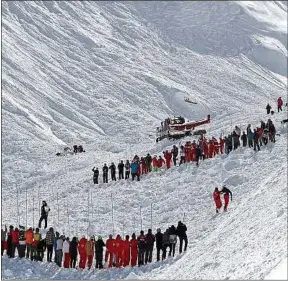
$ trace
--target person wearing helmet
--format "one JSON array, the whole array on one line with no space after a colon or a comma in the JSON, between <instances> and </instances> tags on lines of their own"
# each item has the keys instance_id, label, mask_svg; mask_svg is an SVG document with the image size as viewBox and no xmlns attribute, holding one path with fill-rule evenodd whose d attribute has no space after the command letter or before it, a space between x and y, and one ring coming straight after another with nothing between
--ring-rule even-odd
<instances>
[{"instance_id":1,"label":"person wearing helmet","mask_svg":"<svg viewBox=\"0 0 288 281\"><path fill-rule=\"evenodd\" d=\"M103 267L103 247L105 247L105 243L103 241L101 236L99 234L98 239L95 244L95 252L96 264L96 268L102 269Z\"/></svg>"}]
</instances>

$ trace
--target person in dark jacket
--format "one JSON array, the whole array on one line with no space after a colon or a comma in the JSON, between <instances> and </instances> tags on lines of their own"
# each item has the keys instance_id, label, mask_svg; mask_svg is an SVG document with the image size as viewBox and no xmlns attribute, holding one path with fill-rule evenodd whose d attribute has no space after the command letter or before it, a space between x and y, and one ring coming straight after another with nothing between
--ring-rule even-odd
<instances>
[{"instance_id":1,"label":"person in dark jacket","mask_svg":"<svg viewBox=\"0 0 288 281\"><path fill-rule=\"evenodd\" d=\"M41 214L41 216L39 222L39 226L37 227L41 228L41 224L44 219L45 223L44 229L48 228L47 227L47 222L48 214L50 210L50 209L47 205L46 201L42 201Z\"/></svg>"},{"instance_id":2,"label":"person in dark jacket","mask_svg":"<svg viewBox=\"0 0 288 281\"><path fill-rule=\"evenodd\" d=\"M247 135L248 140L248 144L249 148L252 148L253 146L253 140L254 134L250 129Z\"/></svg>"},{"instance_id":3,"label":"person in dark jacket","mask_svg":"<svg viewBox=\"0 0 288 281\"><path fill-rule=\"evenodd\" d=\"M228 140L227 139L228 145L228 154L232 151L233 147L233 139L231 134L229 134L227 138Z\"/></svg>"},{"instance_id":4,"label":"person in dark jacket","mask_svg":"<svg viewBox=\"0 0 288 281\"><path fill-rule=\"evenodd\" d=\"M182 249L183 239L185 243L184 250L185 251L186 251L188 242L187 235L186 233L187 229L186 225L184 224L180 221L179 220L178 225L176 231L180 241L179 250L180 255L182 253Z\"/></svg>"},{"instance_id":5,"label":"person in dark jacket","mask_svg":"<svg viewBox=\"0 0 288 281\"><path fill-rule=\"evenodd\" d=\"M231 202L232 200L232 192L225 186L223 186L222 191L221 189L220 193L224 193L224 200L225 204L224 207L224 211L227 211L227 209L229 202L229 194L231 197Z\"/></svg>"},{"instance_id":6,"label":"person in dark jacket","mask_svg":"<svg viewBox=\"0 0 288 281\"><path fill-rule=\"evenodd\" d=\"M137 239L138 243L138 266L144 265L144 260L146 245L146 236L144 235L144 231L142 230L141 229L140 234Z\"/></svg>"},{"instance_id":7,"label":"person in dark jacket","mask_svg":"<svg viewBox=\"0 0 288 281\"><path fill-rule=\"evenodd\" d=\"M20 230L19 231L19 239L18 254L19 258L24 258L25 256L26 246L25 229L24 227L20 227L19 225Z\"/></svg>"},{"instance_id":8,"label":"person in dark jacket","mask_svg":"<svg viewBox=\"0 0 288 281\"><path fill-rule=\"evenodd\" d=\"M233 147L234 150L238 148L240 144L239 137L239 135L235 132L237 131L233 131L232 136L234 146Z\"/></svg>"},{"instance_id":9,"label":"person in dark jacket","mask_svg":"<svg viewBox=\"0 0 288 281\"><path fill-rule=\"evenodd\" d=\"M107 164L106 166L106 162L103 167L103 183L108 183L108 169L109 171Z\"/></svg>"},{"instance_id":10,"label":"person in dark jacket","mask_svg":"<svg viewBox=\"0 0 288 281\"><path fill-rule=\"evenodd\" d=\"M46 249L46 244L45 239L42 239L38 242L37 247L37 260L39 261L43 261L44 253Z\"/></svg>"},{"instance_id":11,"label":"person in dark jacket","mask_svg":"<svg viewBox=\"0 0 288 281\"><path fill-rule=\"evenodd\" d=\"M93 180L94 184L98 184L99 170L98 168L93 167L92 172L93 170Z\"/></svg>"},{"instance_id":12,"label":"person in dark jacket","mask_svg":"<svg viewBox=\"0 0 288 281\"><path fill-rule=\"evenodd\" d=\"M170 236L169 232L169 228L168 227L164 233L163 232L162 248L163 249L162 260L165 260L166 259L167 247L171 246L170 245L170 240L169 236Z\"/></svg>"},{"instance_id":13,"label":"person in dark jacket","mask_svg":"<svg viewBox=\"0 0 288 281\"><path fill-rule=\"evenodd\" d=\"M152 233L152 229L148 229L148 232L145 237L146 238L146 242L145 257L145 264L147 264L147 262L151 263L152 261L153 249L155 240L155 236Z\"/></svg>"},{"instance_id":14,"label":"person in dark jacket","mask_svg":"<svg viewBox=\"0 0 288 281\"><path fill-rule=\"evenodd\" d=\"M73 145L73 152L76 153L78 152L78 146L77 145Z\"/></svg>"},{"instance_id":15,"label":"person in dark jacket","mask_svg":"<svg viewBox=\"0 0 288 281\"><path fill-rule=\"evenodd\" d=\"M174 166L176 166L176 162L178 154L178 149L176 145L173 145L173 147L171 151L172 155L172 158Z\"/></svg>"},{"instance_id":16,"label":"person in dark jacket","mask_svg":"<svg viewBox=\"0 0 288 281\"><path fill-rule=\"evenodd\" d=\"M259 136L255 128L254 131L253 139L254 143L254 151L256 151L256 146L258 148L258 152L260 150L259 141Z\"/></svg>"},{"instance_id":17,"label":"person in dark jacket","mask_svg":"<svg viewBox=\"0 0 288 281\"><path fill-rule=\"evenodd\" d=\"M247 134L246 136L245 131L243 131L243 133L241 137L242 143L244 148L245 147L247 146Z\"/></svg>"},{"instance_id":18,"label":"person in dark jacket","mask_svg":"<svg viewBox=\"0 0 288 281\"><path fill-rule=\"evenodd\" d=\"M199 160L202 155L202 150L200 145L197 145L196 148L196 165L198 168L199 164Z\"/></svg>"},{"instance_id":19,"label":"person in dark jacket","mask_svg":"<svg viewBox=\"0 0 288 281\"><path fill-rule=\"evenodd\" d=\"M148 172L151 172L152 170L152 165L151 167L152 162L152 158L150 154L148 153L145 158L145 162L147 166L148 170Z\"/></svg>"},{"instance_id":20,"label":"person in dark jacket","mask_svg":"<svg viewBox=\"0 0 288 281\"><path fill-rule=\"evenodd\" d=\"M125 166L123 162L123 161L122 159L118 165L119 180L122 179L124 179L124 166Z\"/></svg>"},{"instance_id":21,"label":"person in dark jacket","mask_svg":"<svg viewBox=\"0 0 288 281\"><path fill-rule=\"evenodd\" d=\"M172 254L174 258L175 253L175 251L177 240L177 233L176 229L174 225L172 225L169 230L169 236L170 244L170 248L168 256L172 256L170 255Z\"/></svg>"},{"instance_id":22,"label":"person in dark jacket","mask_svg":"<svg viewBox=\"0 0 288 281\"><path fill-rule=\"evenodd\" d=\"M70 268L75 268L76 266L77 256L78 252L77 247L78 247L78 243L76 237L73 237L71 242L70 243L69 247L70 261Z\"/></svg>"},{"instance_id":23,"label":"person in dark jacket","mask_svg":"<svg viewBox=\"0 0 288 281\"><path fill-rule=\"evenodd\" d=\"M113 161L109 167L110 171L111 169L111 180L114 181L112 180L116 181L116 167Z\"/></svg>"},{"instance_id":24,"label":"person in dark jacket","mask_svg":"<svg viewBox=\"0 0 288 281\"><path fill-rule=\"evenodd\" d=\"M50 227L48 233L47 231L46 236L45 240L46 238L47 255L47 262L52 262L53 247L55 236L53 227Z\"/></svg>"},{"instance_id":25,"label":"person in dark jacket","mask_svg":"<svg viewBox=\"0 0 288 281\"><path fill-rule=\"evenodd\" d=\"M14 257L12 256L13 248L12 238L12 234L14 230L14 228L11 224L9 227L9 231L7 235L7 256L10 258Z\"/></svg>"},{"instance_id":26,"label":"person in dark jacket","mask_svg":"<svg viewBox=\"0 0 288 281\"><path fill-rule=\"evenodd\" d=\"M271 106L270 107L269 102L266 107L267 113L268 114L270 114Z\"/></svg>"},{"instance_id":27,"label":"person in dark jacket","mask_svg":"<svg viewBox=\"0 0 288 281\"><path fill-rule=\"evenodd\" d=\"M95 252L96 264L96 268L102 269L103 267L103 247L105 247L105 243L103 241L101 236L98 236L98 239L95 244Z\"/></svg>"},{"instance_id":28,"label":"person in dark jacket","mask_svg":"<svg viewBox=\"0 0 288 281\"><path fill-rule=\"evenodd\" d=\"M161 233L161 229L159 228L158 227L157 232L155 236L156 243L157 255L157 261L160 261L160 251L163 250L163 233Z\"/></svg>"}]
</instances>

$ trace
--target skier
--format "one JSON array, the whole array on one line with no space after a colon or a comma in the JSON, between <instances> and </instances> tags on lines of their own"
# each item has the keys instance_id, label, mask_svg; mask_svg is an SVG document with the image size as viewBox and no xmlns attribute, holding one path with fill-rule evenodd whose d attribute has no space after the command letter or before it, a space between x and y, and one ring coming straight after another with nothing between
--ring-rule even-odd
<instances>
[{"instance_id":1,"label":"skier","mask_svg":"<svg viewBox=\"0 0 288 281\"><path fill-rule=\"evenodd\" d=\"M164 157L166 161L166 167L168 170L171 166L171 163L172 153L167 150L164 152L163 150Z\"/></svg>"},{"instance_id":2,"label":"skier","mask_svg":"<svg viewBox=\"0 0 288 281\"><path fill-rule=\"evenodd\" d=\"M242 143L243 143L243 147L246 147L247 145L247 134L246 136L245 131L243 131L243 133L241 137Z\"/></svg>"},{"instance_id":3,"label":"skier","mask_svg":"<svg viewBox=\"0 0 288 281\"><path fill-rule=\"evenodd\" d=\"M105 247L105 243L103 241L101 236L99 235L97 240L95 244L95 252L96 264L96 268L102 269L103 267L103 247Z\"/></svg>"},{"instance_id":4,"label":"skier","mask_svg":"<svg viewBox=\"0 0 288 281\"><path fill-rule=\"evenodd\" d=\"M84 235L80 240L78 244L78 251L80 256L79 263L79 268L84 269L86 265L87 257L86 251L85 248L87 241L87 240Z\"/></svg>"},{"instance_id":5,"label":"skier","mask_svg":"<svg viewBox=\"0 0 288 281\"><path fill-rule=\"evenodd\" d=\"M103 171L103 183L108 183L108 166L105 164L107 163L105 163L102 169Z\"/></svg>"},{"instance_id":6,"label":"skier","mask_svg":"<svg viewBox=\"0 0 288 281\"><path fill-rule=\"evenodd\" d=\"M218 213L222 206L222 202L220 196L220 192L217 187L216 187L213 193L213 197L216 207L216 213Z\"/></svg>"},{"instance_id":7,"label":"skier","mask_svg":"<svg viewBox=\"0 0 288 281\"><path fill-rule=\"evenodd\" d=\"M93 172L93 180L94 184L98 184L99 171L97 167L96 170L94 166L92 170Z\"/></svg>"},{"instance_id":8,"label":"skier","mask_svg":"<svg viewBox=\"0 0 288 281\"><path fill-rule=\"evenodd\" d=\"M148 229L148 233L145 236L146 243L145 250L145 263L146 265L148 261L150 263L152 262L153 246L154 248L155 237L152 233L152 230L150 229Z\"/></svg>"},{"instance_id":9,"label":"skier","mask_svg":"<svg viewBox=\"0 0 288 281\"><path fill-rule=\"evenodd\" d=\"M179 220L178 225L176 231L177 235L179 238L180 241L179 250L180 255L182 252L182 247L183 241L185 242L184 249L185 252L187 250L187 246L188 242L187 235L186 233L187 229L186 225L184 224L180 221Z\"/></svg>"},{"instance_id":10,"label":"skier","mask_svg":"<svg viewBox=\"0 0 288 281\"><path fill-rule=\"evenodd\" d=\"M267 113L268 114L270 114L271 106L270 107L269 102L266 107Z\"/></svg>"},{"instance_id":11,"label":"skier","mask_svg":"<svg viewBox=\"0 0 288 281\"><path fill-rule=\"evenodd\" d=\"M90 269L92 265L94 252L94 248L95 244L94 242L94 238L93 236L89 238L91 239L87 241L85 245L85 249L87 257L87 263L88 269Z\"/></svg>"},{"instance_id":12,"label":"skier","mask_svg":"<svg viewBox=\"0 0 288 281\"><path fill-rule=\"evenodd\" d=\"M171 151L172 155L173 162L174 166L176 166L176 162L178 154L178 149L176 145L173 145L173 147Z\"/></svg>"},{"instance_id":13,"label":"skier","mask_svg":"<svg viewBox=\"0 0 288 281\"><path fill-rule=\"evenodd\" d=\"M50 227L48 233L47 231L46 236L45 240L46 238L47 255L47 262L51 262L52 260L53 247L55 235L54 232L53 227Z\"/></svg>"},{"instance_id":14,"label":"skier","mask_svg":"<svg viewBox=\"0 0 288 281\"><path fill-rule=\"evenodd\" d=\"M69 237L66 237L65 241L63 243L63 250L62 248L63 252L64 260L64 265L63 263L64 268L69 268L70 264L70 246Z\"/></svg>"},{"instance_id":15,"label":"skier","mask_svg":"<svg viewBox=\"0 0 288 281\"><path fill-rule=\"evenodd\" d=\"M46 201L42 201L41 213L41 217L40 218L38 227L41 228L41 224L44 219L45 223L44 229L48 228L47 227L47 222L48 214L50 210L50 209L47 205Z\"/></svg>"},{"instance_id":16,"label":"skier","mask_svg":"<svg viewBox=\"0 0 288 281\"><path fill-rule=\"evenodd\" d=\"M224 193L224 211L227 211L227 209L229 202L229 193L231 196L231 202L232 200L232 192L225 186L223 186L222 191L221 189L220 193Z\"/></svg>"},{"instance_id":17,"label":"skier","mask_svg":"<svg viewBox=\"0 0 288 281\"><path fill-rule=\"evenodd\" d=\"M130 240L131 256L131 267L132 267L136 266L137 262L138 250L138 239L137 241L136 236L134 232L132 235L132 239Z\"/></svg>"},{"instance_id":18,"label":"skier","mask_svg":"<svg viewBox=\"0 0 288 281\"><path fill-rule=\"evenodd\" d=\"M122 159L118 165L119 180L122 179L124 179L124 164Z\"/></svg>"},{"instance_id":19,"label":"skier","mask_svg":"<svg viewBox=\"0 0 288 281\"><path fill-rule=\"evenodd\" d=\"M110 267L108 268L112 267L114 251L115 238L114 240L112 234L111 235L110 233L109 238L108 240L107 238L106 245L105 262L108 262L108 257L109 259L108 267Z\"/></svg>"},{"instance_id":20,"label":"skier","mask_svg":"<svg viewBox=\"0 0 288 281\"><path fill-rule=\"evenodd\" d=\"M112 180L116 181L116 167L113 161L109 167L110 171L111 169L111 180L114 181Z\"/></svg>"},{"instance_id":21,"label":"skier","mask_svg":"<svg viewBox=\"0 0 288 281\"><path fill-rule=\"evenodd\" d=\"M146 247L146 238L144 234L144 231L142 230L141 229L140 234L137 239L138 241L138 266L144 265L144 258Z\"/></svg>"},{"instance_id":22,"label":"skier","mask_svg":"<svg viewBox=\"0 0 288 281\"><path fill-rule=\"evenodd\" d=\"M163 234L161 233L161 229L159 228L158 227L157 232L155 236L156 241L157 257L157 261L160 261L160 251L163 250Z\"/></svg>"},{"instance_id":23,"label":"skier","mask_svg":"<svg viewBox=\"0 0 288 281\"><path fill-rule=\"evenodd\" d=\"M280 109L282 112L283 101L281 97L280 96L277 100L277 104L278 112L279 114Z\"/></svg>"},{"instance_id":24,"label":"skier","mask_svg":"<svg viewBox=\"0 0 288 281\"><path fill-rule=\"evenodd\" d=\"M76 267L77 255L77 251L78 243L76 237L73 237L71 242L69 246L70 262L70 268L74 268Z\"/></svg>"},{"instance_id":25,"label":"skier","mask_svg":"<svg viewBox=\"0 0 288 281\"><path fill-rule=\"evenodd\" d=\"M129 178L130 174L130 168L131 168L129 160L126 160L125 167L125 180Z\"/></svg>"}]
</instances>

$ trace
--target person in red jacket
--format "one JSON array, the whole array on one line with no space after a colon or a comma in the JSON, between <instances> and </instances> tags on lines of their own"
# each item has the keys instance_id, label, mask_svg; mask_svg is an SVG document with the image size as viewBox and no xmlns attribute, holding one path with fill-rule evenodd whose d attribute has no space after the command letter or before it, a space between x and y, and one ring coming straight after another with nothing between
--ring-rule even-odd
<instances>
[{"instance_id":1,"label":"person in red jacket","mask_svg":"<svg viewBox=\"0 0 288 281\"><path fill-rule=\"evenodd\" d=\"M196 144L195 139L192 143L191 148L191 160L192 162L196 162Z\"/></svg>"},{"instance_id":2,"label":"person in red jacket","mask_svg":"<svg viewBox=\"0 0 288 281\"><path fill-rule=\"evenodd\" d=\"M165 160L160 156L159 155L158 163L158 167L159 169L163 167L162 166L165 164Z\"/></svg>"},{"instance_id":3,"label":"person in red jacket","mask_svg":"<svg viewBox=\"0 0 288 281\"><path fill-rule=\"evenodd\" d=\"M209 155L208 152L208 145L207 140L204 136L202 143L202 150L204 154L205 159L207 159Z\"/></svg>"},{"instance_id":4,"label":"person in red jacket","mask_svg":"<svg viewBox=\"0 0 288 281\"><path fill-rule=\"evenodd\" d=\"M108 257L109 259L108 268L109 266L109 268L113 266L113 256L115 251L114 246L115 242L115 238L114 240L112 234L111 235L110 233L109 238L108 240L107 238L106 245L105 262L108 262Z\"/></svg>"},{"instance_id":5,"label":"person in red jacket","mask_svg":"<svg viewBox=\"0 0 288 281\"><path fill-rule=\"evenodd\" d=\"M172 153L167 150L164 152L163 150L164 157L166 161L166 166L168 170L171 166Z\"/></svg>"},{"instance_id":6,"label":"person in red jacket","mask_svg":"<svg viewBox=\"0 0 288 281\"><path fill-rule=\"evenodd\" d=\"M214 157L215 153L215 146L213 140L211 140L209 141L208 152L208 157L210 158Z\"/></svg>"},{"instance_id":7,"label":"person in red jacket","mask_svg":"<svg viewBox=\"0 0 288 281\"><path fill-rule=\"evenodd\" d=\"M124 242L123 240L123 255L122 259L123 263L122 264L124 267L129 266L130 262L130 246L129 235L126 235L125 240Z\"/></svg>"},{"instance_id":8,"label":"person in red jacket","mask_svg":"<svg viewBox=\"0 0 288 281\"><path fill-rule=\"evenodd\" d=\"M15 230L11 232L12 238L12 257L15 257L15 253L16 247L18 252L19 250L18 251L19 243L19 229L17 228L15 228Z\"/></svg>"},{"instance_id":9,"label":"person in red jacket","mask_svg":"<svg viewBox=\"0 0 288 281\"><path fill-rule=\"evenodd\" d=\"M78 246L78 251L80 256L79 263L79 268L80 268L84 269L86 265L87 257L85 247L87 240L84 235L80 240Z\"/></svg>"},{"instance_id":10,"label":"person in red jacket","mask_svg":"<svg viewBox=\"0 0 288 281\"><path fill-rule=\"evenodd\" d=\"M141 162L140 160L141 168L141 172L142 176L143 174L147 174L148 172L148 168L146 163L144 157L141 157Z\"/></svg>"},{"instance_id":11,"label":"person in red jacket","mask_svg":"<svg viewBox=\"0 0 288 281\"><path fill-rule=\"evenodd\" d=\"M132 267L136 266L137 262L138 252L138 241L137 241L135 233L132 234L132 239L130 240L131 256L131 265Z\"/></svg>"},{"instance_id":12,"label":"person in red jacket","mask_svg":"<svg viewBox=\"0 0 288 281\"><path fill-rule=\"evenodd\" d=\"M280 109L282 112L283 101L281 97L280 96L277 100L277 104L278 112L279 114Z\"/></svg>"},{"instance_id":13,"label":"person in red jacket","mask_svg":"<svg viewBox=\"0 0 288 281\"><path fill-rule=\"evenodd\" d=\"M190 141L187 141L185 145L185 158L186 162L190 162L191 160L191 146Z\"/></svg>"},{"instance_id":14,"label":"person in red jacket","mask_svg":"<svg viewBox=\"0 0 288 281\"><path fill-rule=\"evenodd\" d=\"M156 155L154 155L153 159L152 157L152 162L153 170L151 171L156 172L158 171L158 160Z\"/></svg>"},{"instance_id":15,"label":"person in red jacket","mask_svg":"<svg viewBox=\"0 0 288 281\"><path fill-rule=\"evenodd\" d=\"M219 154L219 144L217 139L213 137L212 139L214 143L215 156L217 154Z\"/></svg>"},{"instance_id":16,"label":"person in red jacket","mask_svg":"<svg viewBox=\"0 0 288 281\"><path fill-rule=\"evenodd\" d=\"M115 240L114 246L115 245L116 262L116 267L120 267L122 265L123 249L124 251L123 246L123 242L120 235L118 234Z\"/></svg>"},{"instance_id":17,"label":"person in red jacket","mask_svg":"<svg viewBox=\"0 0 288 281\"><path fill-rule=\"evenodd\" d=\"M223 154L224 150L224 146L225 142L223 138L221 137L220 136L219 143L220 153Z\"/></svg>"},{"instance_id":18,"label":"person in red jacket","mask_svg":"<svg viewBox=\"0 0 288 281\"><path fill-rule=\"evenodd\" d=\"M224 193L224 210L226 213L229 202L229 194L231 197L231 202L232 200L232 192L225 186L224 185L221 191L221 193Z\"/></svg>"},{"instance_id":19,"label":"person in red jacket","mask_svg":"<svg viewBox=\"0 0 288 281\"><path fill-rule=\"evenodd\" d=\"M217 187L216 187L213 193L213 197L216 207L216 213L218 213L222 206L222 200L221 202L220 192Z\"/></svg>"}]
</instances>

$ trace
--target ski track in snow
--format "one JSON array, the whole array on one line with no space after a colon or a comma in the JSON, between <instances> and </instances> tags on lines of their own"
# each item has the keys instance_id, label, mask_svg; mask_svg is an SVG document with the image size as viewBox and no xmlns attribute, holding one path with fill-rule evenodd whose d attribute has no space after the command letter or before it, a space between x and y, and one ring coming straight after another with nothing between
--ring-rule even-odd
<instances>
[{"instance_id":1,"label":"ski track in snow","mask_svg":"<svg viewBox=\"0 0 288 281\"><path fill-rule=\"evenodd\" d=\"M40 202L45 199L51 208L48 223L68 235L97 233L106 238L112 230L111 213L111 193L113 193L115 234L139 232L141 227L139 209L141 204L143 229L150 228L151 202L153 207L153 230L159 227L163 230L183 219L184 211L188 232L189 246L186 254L140 268L131 268L96 271L79 271L59 269L54 265L2 258L3 279L124 279L263 279L287 254L287 131L281 128L280 121L287 117L287 109L271 117L281 135L275 144L270 144L259 152L241 148L227 156L223 155L201 162L199 169L193 163L142 177L140 182L120 181L97 186L92 184L92 167L128 159L135 155L158 154L180 142L166 140L155 144L155 128L169 115L181 115L190 120L202 119L211 113L212 123L202 127L208 131L208 137L226 135L237 124L243 131L250 122L253 127L268 119L264 111L268 101L275 111L277 97L286 97L287 81L283 75L287 75L287 4L280 2L152 2L63 2L3 2L2 9L2 148L2 223L17 225L17 189L18 193L20 223L26 225L26 190L28 201L28 226L38 224ZM215 217L212 190L223 183L232 188L233 198L228 212ZM83 144L86 153L56 158L55 153L72 144ZM185 96L197 102L194 107L183 101ZM58 222L57 197L60 211ZM93 203L88 209L88 201Z\"/></svg>"}]
</instances>

